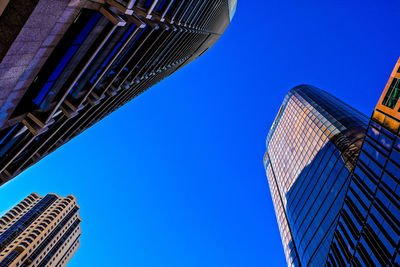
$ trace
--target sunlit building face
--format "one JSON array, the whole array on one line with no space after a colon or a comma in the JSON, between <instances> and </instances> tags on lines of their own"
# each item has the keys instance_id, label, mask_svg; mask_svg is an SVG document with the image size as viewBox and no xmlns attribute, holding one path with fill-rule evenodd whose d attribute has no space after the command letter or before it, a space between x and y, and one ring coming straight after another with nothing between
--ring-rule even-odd
<instances>
[{"instance_id":1,"label":"sunlit building face","mask_svg":"<svg viewBox=\"0 0 400 267\"><path fill-rule=\"evenodd\" d=\"M357 159L368 121L365 116L324 91L308 85L302 85L294 88L287 94L267 138L267 150L264 158L264 162L284 249L288 265L303 265L322 266L326 260L338 217L349 182L349 178Z\"/></svg>"},{"instance_id":2,"label":"sunlit building face","mask_svg":"<svg viewBox=\"0 0 400 267\"><path fill-rule=\"evenodd\" d=\"M81 219L79 213L79 207L74 196L61 197L52 193L45 196L40 196L36 193L32 193L0 218L0 266L33 267L65 267L80 246L80 242L81 230L80 225Z\"/></svg>"},{"instance_id":3,"label":"sunlit building face","mask_svg":"<svg viewBox=\"0 0 400 267\"><path fill-rule=\"evenodd\" d=\"M361 152L349 185L331 245L326 266L400 266L400 137L400 59L396 65L378 102L371 118Z\"/></svg>"}]
</instances>

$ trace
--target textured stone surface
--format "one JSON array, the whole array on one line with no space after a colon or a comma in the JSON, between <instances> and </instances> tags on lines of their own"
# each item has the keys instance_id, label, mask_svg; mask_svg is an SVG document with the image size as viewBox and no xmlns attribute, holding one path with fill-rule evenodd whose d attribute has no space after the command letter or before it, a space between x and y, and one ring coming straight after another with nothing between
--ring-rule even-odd
<instances>
[{"instance_id":1,"label":"textured stone surface","mask_svg":"<svg viewBox=\"0 0 400 267\"><path fill-rule=\"evenodd\" d=\"M70 7L67 7L64 11L63 13L58 20L58 22L63 23L72 23L75 18L78 14L79 13L79 9Z\"/></svg>"},{"instance_id":2,"label":"textured stone surface","mask_svg":"<svg viewBox=\"0 0 400 267\"><path fill-rule=\"evenodd\" d=\"M48 35L44 42L42 43L42 47L52 47L56 46L59 41L62 37L62 35Z\"/></svg>"},{"instance_id":3,"label":"textured stone surface","mask_svg":"<svg viewBox=\"0 0 400 267\"><path fill-rule=\"evenodd\" d=\"M8 50L11 45L16 38L38 2L38 0L13 0L8 4L3 13L0 17L0 60L4 57Z\"/></svg>"},{"instance_id":4,"label":"textured stone surface","mask_svg":"<svg viewBox=\"0 0 400 267\"><path fill-rule=\"evenodd\" d=\"M6 56L6 57L10 55L19 55L32 53L36 52L39 48L41 44L41 42L39 41L24 41L26 42L19 41L15 41L11 47L10 48Z\"/></svg>"},{"instance_id":5,"label":"textured stone surface","mask_svg":"<svg viewBox=\"0 0 400 267\"><path fill-rule=\"evenodd\" d=\"M1 68L0 69L5 68L10 68L14 66L24 66L28 65L35 55L36 54L30 53L25 53L27 54L18 55L18 54L6 56L3 60L1 64Z\"/></svg>"},{"instance_id":6,"label":"textured stone surface","mask_svg":"<svg viewBox=\"0 0 400 267\"><path fill-rule=\"evenodd\" d=\"M1 81L0 79L0 84L2 84L2 86L0 88L0 98L7 98L10 92L6 89L9 87L11 87L16 84L15 83L14 79L2 79Z\"/></svg>"},{"instance_id":7,"label":"textured stone surface","mask_svg":"<svg viewBox=\"0 0 400 267\"><path fill-rule=\"evenodd\" d=\"M21 76L25 69L25 67L23 66L18 66L14 67L7 68L0 70L0 80L7 79L12 79L12 78ZM3 85L2 86L3 88Z\"/></svg>"},{"instance_id":8,"label":"textured stone surface","mask_svg":"<svg viewBox=\"0 0 400 267\"><path fill-rule=\"evenodd\" d=\"M20 76L19 81L28 81L26 80L30 81L34 79L34 78L37 74L40 69L41 68L29 68L24 71L23 75Z\"/></svg>"},{"instance_id":9,"label":"textured stone surface","mask_svg":"<svg viewBox=\"0 0 400 267\"><path fill-rule=\"evenodd\" d=\"M0 99L0 107L5 103L6 99L2 98L4 99Z\"/></svg>"},{"instance_id":10,"label":"textured stone surface","mask_svg":"<svg viewBox=\"0 0 400 267\"><path fill-rule=\"evenodd\" d=\"M13 5L8 5L0 20L0 61L0 99L2 99L0 110L0 128L3 128L3 124L16 107L14 103L18 103L62 36L73 21L80 9L86 1L54 0L12 0ZM23 16L17 13L24 9ZM75 6L69 6L71 2L75 2ZM14 16L15 20L11 20Z\"/></svg>"},{"instance_id":11,"label":"textured stone surface","mask_svg":"<svg viewBox=\"0 0 400 267\"><path fill-rule=\"evenodd\" d=\"M20 90L26 91L24 90L28 88L30 84L23 80L19 81L18 81L14 87L14 91L22 91Z\"/></svg>"},{"instance_id":12,"label":"textured stone surface","mask_svg":"<svg viewBox=\"0 0 400 267\"><path fill-rule=\"evenodd\" d=\"M68 28L70 24L66 23L63 23L57 22L50 33L52 35L56 35L66 31Z\"/></svg>"}]
</instances>

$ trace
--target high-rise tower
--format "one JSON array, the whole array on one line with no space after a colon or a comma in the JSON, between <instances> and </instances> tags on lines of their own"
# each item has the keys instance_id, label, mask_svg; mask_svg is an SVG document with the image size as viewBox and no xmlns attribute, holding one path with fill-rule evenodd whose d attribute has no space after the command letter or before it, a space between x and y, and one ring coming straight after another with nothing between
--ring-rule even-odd
<instances>
[{"instance_id":1,"label":"high-rise tower","mask_svg":"<svg viewBox=\"0 0 400 267\"><path fill-rule=\"evenodd\" d=\"M368 121L365 116L326 92L308 85L302 85L294 88L287 94L276 118L267 137L267 150L264 157L264 162L285 253L288 265L322 266L325 262L336 225L339 211L342 206L344 197L349 183L351 173L355 165Z\"/></svg>"},{"instance_id":2,"label":"high-rise tower","mask_svg":"<svg viewBox=\"0 0 400 267\"><path fill-rule=\"evenodd\" d=\"M400 266L400 139L400 59L399 59L377 104L369 123L364 143L346 195L343 207L340 213L340 217L330 249L327 266Z\"/></svg>"},{"instance_id":3,"label":"high-rise tower","mask_svg":"<svg viewBox=\"0 0 400 267\"><path fill-rule=\"evenodd\" d=\"M71 196L64 197L60 197L55 194L49 194L43 197L36 194L32 193L4 215L0 219L0 266L19 266L23 267L33 266L37 267L66 266L69 261L79 247L79 238L81 234L79 210L75 197Z\"/></svg>"},{"instance_id":4,"label":"high-rise tower","mask_svg":"<svg viewBox=\"0 0 400 267\"><path fill-rule=\"evenodd\" d=\"M0 4L0 185L11 179L27 168L129 101L150 87L205 53L220 37L229 24L236 9L236 0L50 0L4 0Z\"/></svg>"}]
</instances>

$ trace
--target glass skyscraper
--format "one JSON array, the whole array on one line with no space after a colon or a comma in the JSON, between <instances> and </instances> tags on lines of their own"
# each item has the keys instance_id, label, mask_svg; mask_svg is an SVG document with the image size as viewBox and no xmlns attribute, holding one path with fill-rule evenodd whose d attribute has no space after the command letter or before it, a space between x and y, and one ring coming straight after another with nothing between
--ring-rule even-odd
<instances>
[{"instance_id":1,"label":"glass skyscraper","mask_svg":"<svg viewBox=\"0 0 400 267\"><path fill-rule=\"evenodd\" d=\"M311 86L304 85L293 88L287 95L267 137L267 150L264 161L288 266L400 266L400 100L400 59L399 59L376 106L370 119L323 91Z\"/></svg>"},{"instance_id":2,"label":"glass skyscraper","mask_svg":"<svg viewBox=\"0 0 400 267\"><path fill-rule=\"evenodd\" d=\"M396 65L373 113L369 123L364 143L345 198L343 207L340 213L340 217L330 249L327 266L400 266L400 170L400 100L400 59Z\"/></svg>"},{"instance_id":3,"label":"glass skyscraper","mask_svg":"<svg viewBox=\"0 0 400 267\"><path fill-rule=\"evenodd\" d=\"M326 92L309 85L301 85L292 89L286 96L268 135L267 140L267 150L264 157L264 163L272 196L285 253L288 265L293 266L307 265L316 266L322 266L327 258L331 241L336 227L337 219L349 182L351 173L355 165L356 161L368 122L367 117L352 108Z\"/></svg>"}]
</instances>

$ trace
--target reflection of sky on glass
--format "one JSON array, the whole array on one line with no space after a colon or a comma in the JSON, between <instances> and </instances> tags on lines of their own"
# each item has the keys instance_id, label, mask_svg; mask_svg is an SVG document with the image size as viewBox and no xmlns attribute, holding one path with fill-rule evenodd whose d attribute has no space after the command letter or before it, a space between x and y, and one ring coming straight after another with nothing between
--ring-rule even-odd
<instances>
[{"instance_id":1,"label":"reflection of sky on glass","mask_svg":"<svg viewBox=\"0 0 400 267\"><path fill-rule=\"evenodd\" d=\"M177 72L69 142L5 186L0 187L0 211L4 211L34 191L42 195L53 191L63 196L74 194L81 209L83 235L81 245L68 267L84 266L191 267L238 267L285 266L285 258L262 162L266 135L288 90L297 84L308 83L328 91L366 114L371 113L400 53L400 36L398 32L398 17L400 6L397 1L329 1L311 0L306 2L279 0L271 1L261 0L249 1L240 1L234 20L220 40L200 58ZM128 253L120 248L129 248Z\"/></svg>"},{"instance_id":2,"label":"reflection of sky on glass","mask_svg":"<svg viewBox=\"0 0 400 267\"><path fill-rule=\"evenodd\" d=\"M293 241L289 232L289 227L285 218L282 214L286 208L287 202L286 195L304 168L311 162L322 146L329 141L323 133L322 129L317 128L315 121L317 121L315 116L311 115L312 112L305 112L309 110L303 103L299 101L299 96L291 95L285 104L282 112L276 123L275 128L271 129L272 135L268 145L268 151L271 162L268 166L267 172L267 176L272 192L277 185L271 185L275 181L271 178L274 175L279 190L273 200L276 206L275 209L282 239L282 243L285 249L287 261L290 262L294 259L295 252L291 252L290 245ZM309 142L313 139L313 145ZM281 197L278 196L279 192L281 192ZM272 172L273 167L274 173Z\"/></svg>"},{"instance_id":3,"label":"reflection of sky on glass","mask_svg":"<svg viewBox=\"0 0 400 267\"><path fill-rule=\"evenodd\" d=\"M353 147L352 142L361 137L369 120L364 115L360 114L319 89L306 85L294 87L286 96L276 120L268 136L267 148L269 164L266 171L272 194L283 243L288 263L296 260L296 251L292 251L292 237L288 234L289 225L293 235L298 254L303 264L320 267L328 252L329 244L334 226L332 226L335 216L342 205L343 198L334 198L337 187L341 188L349 173L343 160L339 159L341 151L346 155L349 148ZM355 140L346 134L350 128L358 128L349 132L360 133ZM323 166L324 172L315 171L318 166ZM280 196L276 197L274 186L279 189ZM284 209L287 214L287 221L282 214ZM325 219L321 227L321 218ZM342 195L346 190L341 190ZM335 144L327 146L331 142ZM277 184L271 186L271 182ZM325 231L330 232L326 236ZM336 156L332 156L334 151Z\"/></svg>"},{"instance_id":4,"label":"reflection of sky on glass","mask_svg":"<svg viewBox=\"0 0 400 267\"><path fill-rule=\"evenodd\" d=\"M229 9L230 18L232 21L233 16L234 17L236 10L237 4L237 0L230 0L228 1Z\"/></svg>"}]
</instances>

